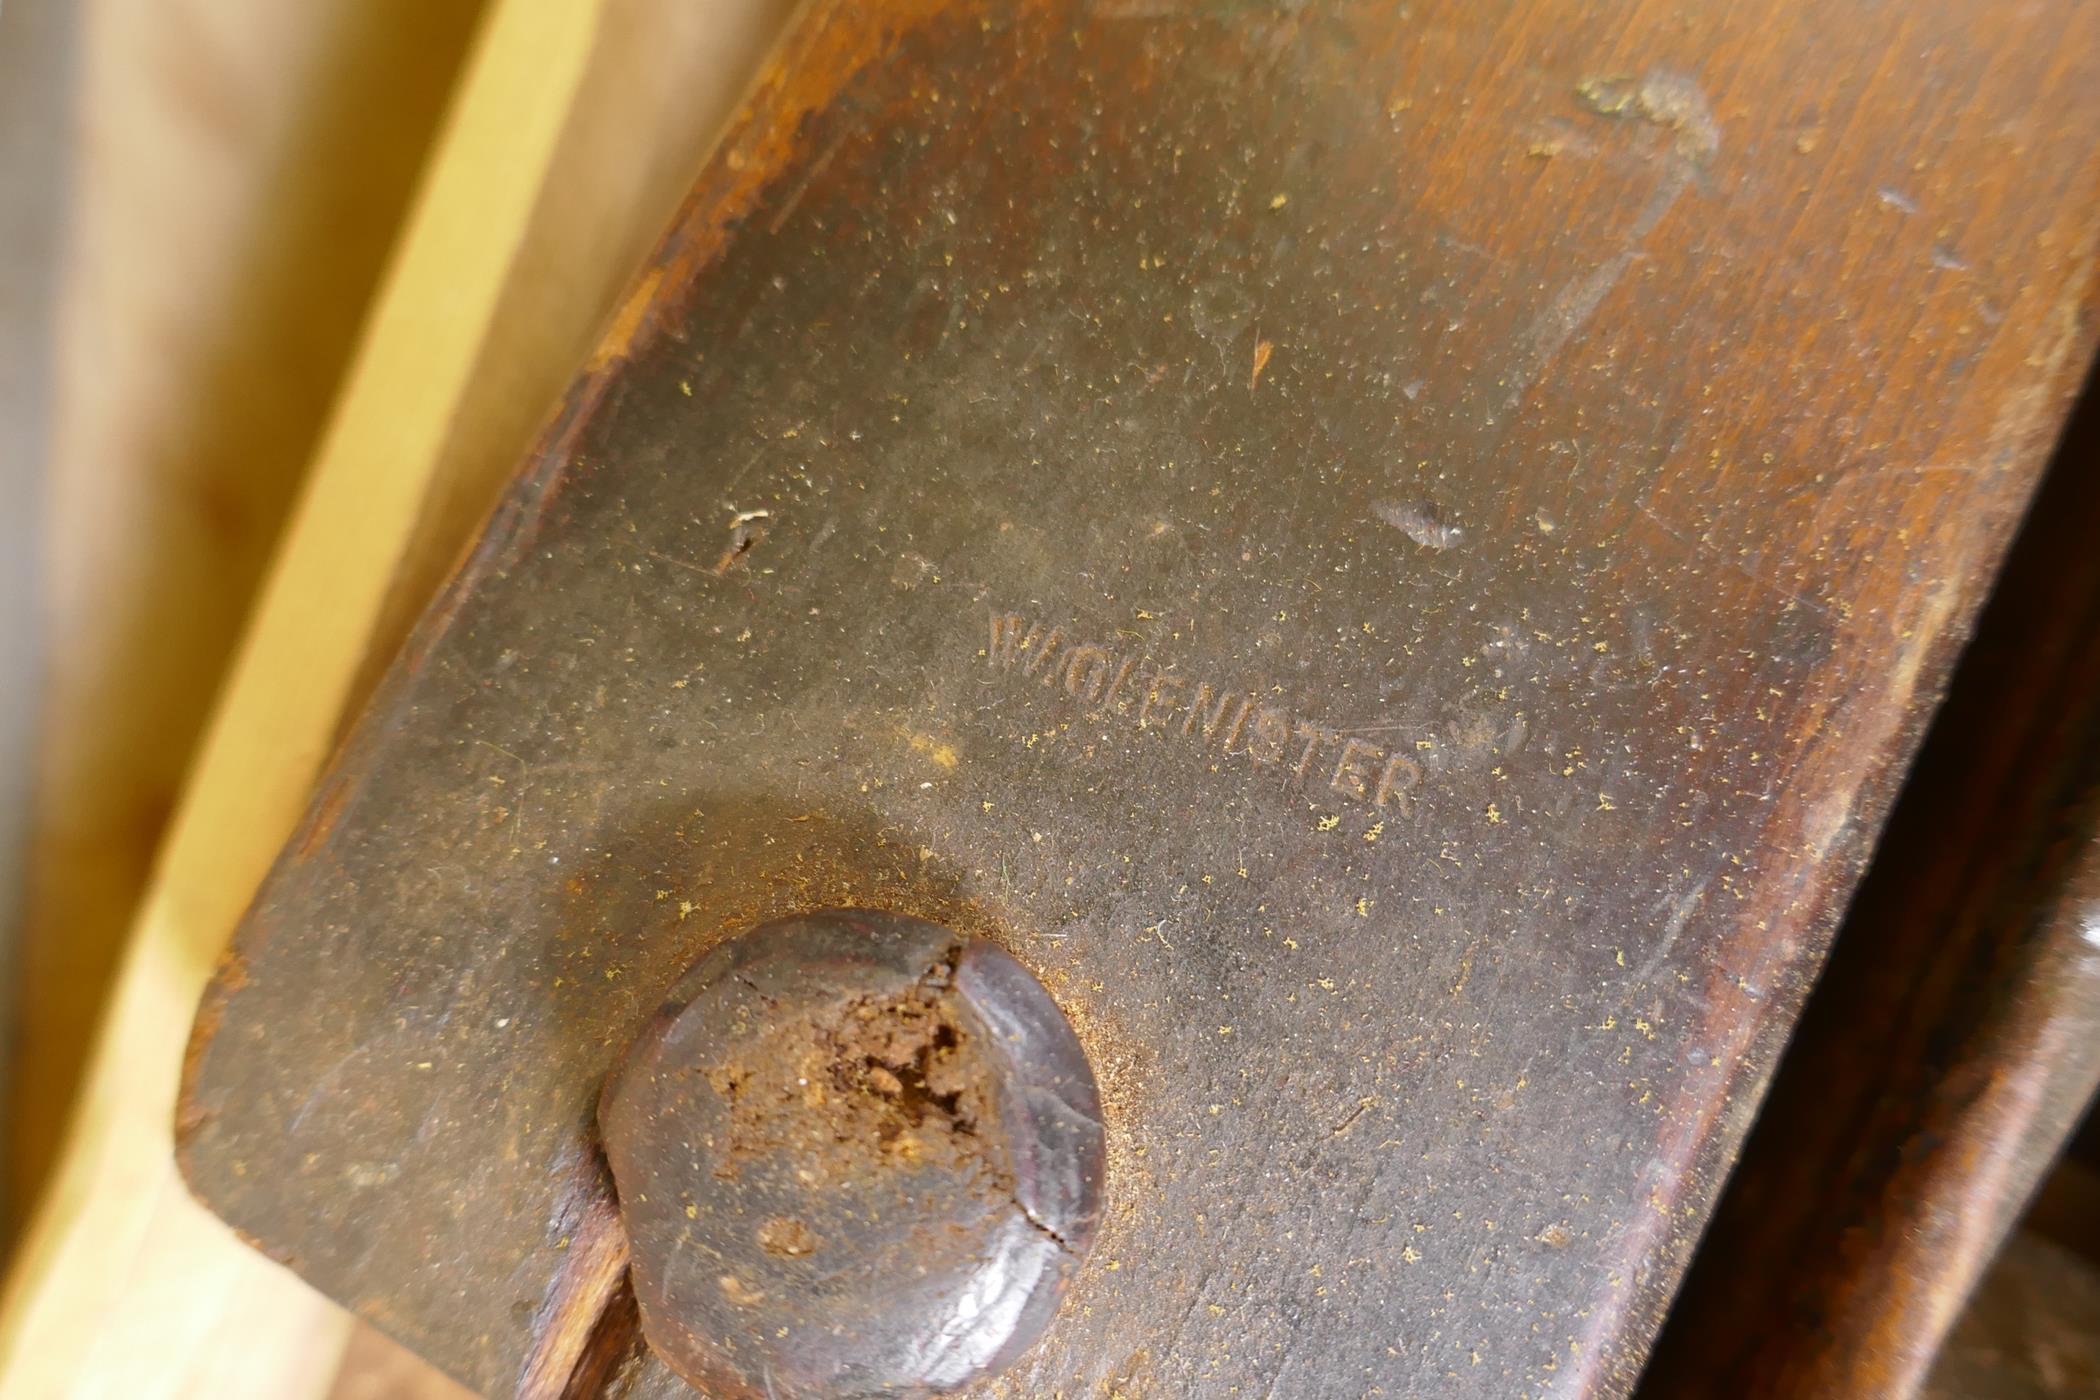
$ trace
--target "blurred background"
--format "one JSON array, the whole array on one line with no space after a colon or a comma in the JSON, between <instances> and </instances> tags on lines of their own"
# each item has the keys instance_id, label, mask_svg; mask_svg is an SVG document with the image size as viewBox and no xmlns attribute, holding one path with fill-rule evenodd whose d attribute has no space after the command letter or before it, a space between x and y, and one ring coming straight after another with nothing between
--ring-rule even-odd
<instances>
[{"instance_id":1,"label":"blurred background","mask_svg":"<svg viewBox=\"0 0 2100 1400\"><path fill-rule=\"evenodd\" d=\"M473 327L418 377L451 376L447 399L359 409L362 422L401 415L427 430L348 466L398 472L416 507L368 566L387 575L378 607L356 627L356 681L331 710L351 708L520 455L676 204L788 14L784 0L129 0L5 0L0 5L0 529L0 962L0 1243L16 1260L5 1334L37 1315L37 1351L86 1351L120 1299L74 1288L62 1243L86 1197L51 1185L83 1116L159 1132L181 1040L84 1088L156 860L303 488L343 406L390 285L416 263L404 300L458 294L451 320ZM443 1384L365 1333L337 1372L344 1326L327 1320L289 1350L298 1385L242 1374L241 1393L397 1394ZM225 1359L182 1360L187 1337L151 1365L159 1393L227 1393ZM480 133L462 114L475 85L480 107L509 114L510 133ZM149 948L131 973L193 998L190 973L156 973ZM116 1369L85 1389L133 1394ZM171 1271L208 1294L208 1267ZM41 1200L46 1250L26 1247ZM497 156L463 148L499 140Z\"/></svg>"},{"instance_id":2,"label":"blurred background","mask_svg":"<svg viewBox=\"0 0 2100 1400\"><path fill-rule=\"evenodd\" d=\"M169 1161L175 1078L197 991L240 906L302 807L315 770L578 368L788 19L788 0L0 0L0 582L0 1241L9 1279L0 1307L0 1394L442 1396L460 1391L254 1256L187 1200ZM2051 1317L2100 1318L2100 1128L2088 1125L1958 1333L1934 1394L2069 1394L2100 1365L2100 1338ZM2003 1389L2006 1368L2071 1384Z\"/></svg>"}]
</instances>

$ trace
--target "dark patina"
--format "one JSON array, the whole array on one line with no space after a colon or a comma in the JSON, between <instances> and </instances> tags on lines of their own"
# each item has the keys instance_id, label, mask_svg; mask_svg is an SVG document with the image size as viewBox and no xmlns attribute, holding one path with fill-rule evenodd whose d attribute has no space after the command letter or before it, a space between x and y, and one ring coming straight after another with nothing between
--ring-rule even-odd
<instances>
[{"instance_id":1,"label":"dark patina","mask_svg":"<svg viewBox=\"0 0 2100 1400\"><path fill-rule=\"evenodd\" d=\"M1008 1365L1047 1325L1097 1226L1102 1184L1102 1133L1095 1083L1076 1038L1045 990L1001 948L922 921L869 911L836 911L764 924L716 947L678 983L606 1086L598 1113L629 1243L642 1330L654 1352L709 1396L820 1400L926 1396L954 1390Z\"/></svg>"},{"instance_id":2,"label":"dark patina","mask_svg":"<svg viewBox=\"0 0 2100 1400\"><path fill-rule=\"evenodd\" d=\"M1574 3L839 3L813 5L605 348L347 743L205 1004L184 1096L184 1166L202 1199L321 1288L492 1395L564 1375L590 1285L616 1275L597 1136L599 1088L690 967L740 930L823 907L884 908L999 944L1056 995L1099 1079L1111 1205L1054 1328L975 1396L1276 1397L1604 1395L1630 1386L2090 346L2091 228L2093 75L2038 30L2099 23L2085 6L1867 5L1814 24L1787 5L1598 8ZM680 1376L642 1346L608 1362L608 1394L684 1396ZM809 1240L782 1224L780 1271Z\"/></svg>"}]
</instances>

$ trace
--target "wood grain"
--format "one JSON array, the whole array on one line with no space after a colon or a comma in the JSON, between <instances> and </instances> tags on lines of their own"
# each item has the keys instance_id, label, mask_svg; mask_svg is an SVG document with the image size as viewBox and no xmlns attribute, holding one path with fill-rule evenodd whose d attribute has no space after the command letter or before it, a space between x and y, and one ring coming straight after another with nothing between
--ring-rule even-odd
<instances>
[{"instance_id":1,"label":"wood grain","mask_svg":"<svg viewBox=\"0 0 2100 1400\"><path fill-rule=\"evenodd\" d=\"M478 61L479 85L466 90L385 293L397 319L368 332L363 395L340 406L331 449L315 469L335 473L337 515L301 514L307 533L351 534L339 556L309 571L285 562L278 592L337 624L308 631L289 625L252 644L242 709L222 715L219 759L196 770L197 801L241 810L224 843L251 829L266 846L269 817L255 804L296 800L296 773L261 791L234 770L300 724L325 747L365 677L388 652L551 399L588 347L631 263L656 235L786 9L778 0L696 7L656 0L612 0L512 16ZM243 867L229 849L201 838L164 878L156 919L137 928L120 1024L133 1027L122 1050L105 1046L87 1114L72 1142L61 1194L48 1199L32 1253L14 1276L4 1321L9 1377L26 1384L140 1386L130 1394L206 1392L237 1375L236 1394L308 1393L326 1385L341 1331L332 1311L306 1316L305 1291L226 1242L222 1231L160 1188L167 1111L162 1078L199 965L174 945L208 951L225 932L209 926L245 898ZM345 1358L337 1394L451 1394L455 1389L394 1346L360 1336ZM146 1283L110 1290L126 1229L167 1237L154 1255L157 1266L191 1282L163 1323L138 1308ZM347 672L334 695L283 653L288 644ZM354 582L375 600L364 623L340 611L336 587ZM369 486L382 480L398 487L394 513L370 511ZM398 416L418 406L426 447L407 448ZM453 380L452 398L412 395L432 378ZM237 738L261 709L272 709L277 725ZM165 906L178 884L193 907L178 917ZM341 492L356 494L360 510L342 511ZM24 1327L36 1328L37 1346L21 1349Z\"/></svg>"},{"instance_id":2,"label":"wood grain","mask_svg":"<svg viewBox=\"0 0 2100 1400\"><path fill-rule=\"evenodd\" d=\"M1907 1395L1916 1391L1962 1305L2100 1085L2100 713L2100 555L2091 547L2100 518L2100 399L2087 395L2021 532L1844 926L1642 1384L1645 1396L1704 1396L1724 1386L1787 1396Z\"/></svg>"},{"instance_id":3,"label":"wood grain","mask_svg":"<svg viewBox=\"0 0 2100 1400\"><path fill-rule=\"evenodd\" d=\"M13 1394L320 1395L330 1383L348 1319L240 1244L188 1198L168 1161L176 1063L197 990L331 744L354 678L379 639L373 631L460 396L476 362L588 53L596 6L507 3L494 9L329 428L179 806L132 934L60 1170L15 1264L0 1319L0 1387Z\"/></svg>"},{"instance_id":4,"label":"wood grain","mask_svg":"<svg viewBox=\"0 0 2100 1400\"><path fill-rule=\"evenodd\" d=\"M58 350L40 554L49 669L43 689L28 888L13 1004L4 1216L12 1236L48 1176L139 897L225 669L342 376L471 35L478 3L410 0L95 0L79 7L79 127L57 309Z\"/></svg>"},{"instance_id":5,"label":"wood grain","mask_svg":"<svg viewBox=\"0 0 2100 1400\"><path fill-rule=\"evenodd\" d=\"M185 1165L214 1207L477 1386L512 1385L561 1254L553 1185L593 1152L592 1106L610 1056L697 954L759 918L838 902L890 908L1002 940L1059 994L1102 1074L1117 1205L1060 1321L1010 1381L1020 1391L1617 1393L1632 1381L2090 354L2100 187L2100 16L2086 6L1623 7L1606 22L1576 4L1200 6L1039 3L815 7L456 580L380 689L206 1001L186 1103ZM1183 685L1171 733L1136 691L1088 684L1115 657ZM1196 694L1242 696L1238 723L1198 725ZM679 1382L643 1358L634 1394L675 1394ZM1370 751L1404 798L1348 776ZM735 528L755 509L768 528L747 559Z\"/></svg>"},{"instance_id":6,"label":"wood grain","mask_svg":"<svg viewBox=\"0 0 2100 1400\"><path fill-rule=\"evenodd\" d=\"M575 1220L561 1274L549 1295L536 1334L539 1344L522 1369L515 1392L520 1400L587 1400L600 1394L608 1376L626 1357L635 1340L635 1310L628 1278L631 1250L611 1193L601 1189L578 1197Z\"/></svg>"}]
</instances>

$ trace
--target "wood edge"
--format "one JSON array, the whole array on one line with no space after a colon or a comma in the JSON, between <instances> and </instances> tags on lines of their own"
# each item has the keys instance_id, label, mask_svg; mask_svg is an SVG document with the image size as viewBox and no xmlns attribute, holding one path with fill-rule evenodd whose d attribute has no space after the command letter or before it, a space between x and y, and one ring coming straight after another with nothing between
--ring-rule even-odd
<instances>
[{"instance_id":1,"label":"wood edge","mask_svg":"<svg viewBox=\"0 0 2100 1400\"><path fill-rule=\"evenodd\" d=\"M122 1365L105 1335L111 1328L150 1328L155 1319L120 1310L116 1301L139 1281L127 1273L169 1209L168 1187L189 1202L174 1170L171 1115L138 1090L137 1038L157 1036L167 1017L135 1025L150 1008L165 1008L169 973L194 964L185 947L213 930L191 927L174 889L186 873L210 882L216 871L196 861L215 798L258 805L270 797L218 791L243 782L230 753L250 741L256 715L273 670L285 663L272 645L297 635L298 593L325 582L301 556L300 544L322 533L343 534L340 522L326 520L328 487L354 470L362 407L380 389L405 327L388 313L422 293L416 282L450 251L431 242L432 226L473 187L484 190L487 162L475 139L500 131L507 139L512 190L525 194L514 219L489 218L483 205L473 226L490 231L502 247L485 249L489 278L480 307L491 308L510 268L509 254L566 119L563 79L571 98L587 46L545 40L596 23L601 0L574 0L562 11L526 0L498 0L482 25L342 391L249 627L131 935L58 1170L29 1224L0 1294L0 1388L38 1393L85 1384L80 1375ZM348 1319L317 1321L334 1309L304 1289L287 1288L276 1298L285 1314L269 1325L255 1317L252 1293L227 1299L244 1310L228 1324L245 1332L263 1324L291 1331L348 1325ZM367 567L374 597L381 597L413 519L380 520L350 562ZM208 1337L160 1337L155 1352L156 1383L129 1394L169 1394L197 1381L179 1351L208 1349ZM294 728L333 730L338 719L326 686L306 685L294 697ZM309 1366L282 1379L286 1395L326 1387L331 1371ZM436 395L423 404L433 439L441 439L446 398ZM455 367L464 374L479 347L478 332ZM246 1274L252 1257L241 1247L235 1271Z\"/></svg>"}]
</instances>

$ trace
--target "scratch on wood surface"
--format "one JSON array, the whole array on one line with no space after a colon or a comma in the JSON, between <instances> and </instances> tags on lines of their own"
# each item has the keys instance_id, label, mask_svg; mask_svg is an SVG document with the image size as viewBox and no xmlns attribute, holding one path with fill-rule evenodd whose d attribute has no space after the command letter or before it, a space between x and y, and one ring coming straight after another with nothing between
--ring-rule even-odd
<instances>
[{"instance_id":1,"label":"scratch on wood surface","mask_svg":"<svg viewBox=\"0 0 2100 1400\"><path fill-rule=\"evenodd\" d=\"M837 155L852 130L848 129L839 132L805 170L768 224L768 235L777 234L799 205L811 187Z\"/></svg>"},{"instance_id":2,"label":"scratch on wood surface","mask_svg":"<svg viewBox=\"0 0 2100 1400\"><path fill-rule=\"evenodd\" d=\"M1443 518L1435 511L1425 506L1402 503L1378 502L1372 506L1373 514L1384 523L1400 530L1421 547L1438 551L1451 548L1463 542L1465 535L1462 527Z\"/></svg>"},{"instance_id":3,"label":"scratch on wood surface","mask_svg":"<svg viewBox=\"0 0 2100 1400\"><path fill-rule=\"evenodd\" d=\"M1638 506L1638 512L1664 534L1695 554L1705 554L1714 558L1731 571L1769 589L1790 602L1826 617L1834 615L1830 605L1798 589L1789 586L1773 573L1752 568L1740 560L1717 549L1704 537L1689 537L1669 524L1645 501Z\"/></svg>"},{"instance_id":4,"label":"scratch on wood surface","mask_svg":"<svg viewBox=\"0 0 2100 1400\"><path fill-rule=\"evenodd\" d=\"M598 1393L577 1383L616 1358L626 1340L626 1321L619 1305L626 1286L629 1246L616 1204L589 1173L571 1191L580 1198L563 1202L564 1209L574 1209L574 1221L533 1327L535 1344L519 1376L516 1394L523 1400L559 1400L581 1393Z\"/></svg>"},{"instance_id":5,"label":"scratch on wood surface","mask_svg":"<svg viewBox=\"0 0 2100 1400\"><path fill-rule=\"evenodd\" d=\"M1665 899L1664 906L1669 912L1662 938L1636 974L1636 983L1644 985L1652 981L1661 969L1703 898L1711 878L1701 879L1676 900Z\"/></svg>"},{"instance_id":6,"label":"scratch on wood surface","mask_svg":"<svg viewBox=\"0 0 2100 1400\"><path fill-rule=\"evenodd\" d=\"M1652 194L1619 238L1620 248L1596 267L1565 282L1518 336L1517 366L1507 375L1504 408L1514 408L1577 332L1582 329L1639 256L1642 245L1720 147L1721 132L1702 89L1690 76L1653 68L1637 82L1620 79L1591 79L1577 85L1577 93L1592 110L1603 116L1639 118L1675 133L1664 170Z\"/></svg>"}]
</instances>

